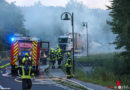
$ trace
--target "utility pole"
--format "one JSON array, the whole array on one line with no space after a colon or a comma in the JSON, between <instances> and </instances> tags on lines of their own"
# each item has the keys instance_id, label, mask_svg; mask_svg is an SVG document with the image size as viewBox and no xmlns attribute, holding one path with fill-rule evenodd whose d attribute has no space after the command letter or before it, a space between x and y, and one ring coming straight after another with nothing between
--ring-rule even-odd
<instances>
[{"instance_id":1,"label":"utility pole","mask_svg":"<svg viewBox=\"0 0 130 90\"><path fill-rule=\"evenodd\" d=\"M73 42L73 46L72 50L73 54L73 65L72 70L73 68L73 75L75 72L75 65L74 52L74 48L75 50L74 45L74 13L72 12L73 13L65 12L63 14L62 12L61 19L61 20L71 20L72 30L72 34ZM65 18L63 19L62 16L65 15ZM68 15L71 17L70 19L68 16Z\"/></svg>"},{"instance_id":2,"label":"utility pole","mask_svg":"<svg viewBox=\"0 0 130 90\"><path fill-rule=\"evenodd\" d=\"M87 49L86 51L87 57L89 52L88 48L89 50L88 44L89 46L88 41L88 23L87 22L83 22L82 26L83 24L83 27L87 28L86 29L86 40L87 40L86 45L86 49Z\"/></svg>"},{"instance_id":3,"label":"utility pole","mask_svg":"<svg viewBox=\"0 0 130 90\"><path fill-rule=\"evenodd\" d=\"M74 45L74 14L72 12L72 19L71 17L72 21L72 30L73 42L73 73L75 73L75 65L74 52L74 48L75 50Z\"/></svg>"}]
</instances>

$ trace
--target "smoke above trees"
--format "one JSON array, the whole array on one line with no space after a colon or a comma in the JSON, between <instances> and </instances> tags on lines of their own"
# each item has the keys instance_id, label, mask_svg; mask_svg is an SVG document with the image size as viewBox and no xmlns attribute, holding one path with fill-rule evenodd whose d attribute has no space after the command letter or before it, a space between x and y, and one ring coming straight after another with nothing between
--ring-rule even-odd
<instances>
[{"instance_id":1,"label":"smoke above trees","mask_svg":"<svg viewBox=\"0 0 130 90\"><path fill-rule=\"evenodd\" d=\"M107 20L111 21L111 17L109 16L109 12L111 11L99 9L91 9L86 6L81 3L83 2L77 2L74 0L70 0L68 4L64 7L44 6L39 2L32 6L26 7L20 7L16 6L12 3L9 4L3 0L1 0L0 6L1 8L0 7L1 14L0 12L1 23L0 21L1 40L0 42L5 41L6 41L3 45L0 43L3 47L4 44L9 46L8 44L9 38L12 34L17 33L21 33L26 34L29 32L26 30L29 30L30 36L34 36L38 37L42 40L46 41L50 41L51 45L52 46L56 47L57 45L57 37L61 35L70 32L72 32L71 22L70 20L68 21L61 20L61 15L63 12L67 12L74 13L74 28L75 32L77 32L81 34L83 40L82 45L86 46L86 29L82 26L82 22L87 22L88 24L89 45L89 53L94 53L111 52L115 52L114 45L110 44L111 43L114 41L115 37L115 35L111 33L111 28L106 22Z\"/></svg>"},{"instance_id":2,"label":"smoke above trees","mask_svg":"<svg viewBox=\"0 0 130 90\"><path fill-rule=\"evenodd\" d=\"M21 12L19 8L14 5L13 3L9 4L3 0L0 0L0 50L6 50L10 49L11 40L10 39L13 35L15 33L21 33L25 35L27 31L24 27L24 17Z\"/></svg>"},{"instance_id":3,"label":"smoke above trees","mask_svg":"<svg viewBox=\"0 0 130 90\"><path fill-rule=\"evenodd\" d=\"M61 20L61 14L66 11L71 13L72 11L74 14L74 25L75 29L74 30L82 35L83 39L83 44L85 45L87 41L86 42L85 36L86 38L86 29L82 27L82 22L87 22L88 24L89 43L89 52L92 53L111 52L115 52L114 45L110 44L111 43L114 41L115 35L113 35L111 31L111 27L106 23L107 20L111 20L111 16L110 18L109 13L111 11L99 9L90 9L86 6L81 3L77 2L73 0L69 0L71 1L65 6L67 7L62 7L44 6L39 3L41 2L36 3L34 6L26 7L20 7L20 9L21 9L25 19L25 26L29 31L30 29L30 35L33 36L39 37L43 40L50 41L52 46L57 45L57 40L58 36L68 32L70 32L72 31L71 26L71 21L65 21Z\"/></svg>"}]
</instances>

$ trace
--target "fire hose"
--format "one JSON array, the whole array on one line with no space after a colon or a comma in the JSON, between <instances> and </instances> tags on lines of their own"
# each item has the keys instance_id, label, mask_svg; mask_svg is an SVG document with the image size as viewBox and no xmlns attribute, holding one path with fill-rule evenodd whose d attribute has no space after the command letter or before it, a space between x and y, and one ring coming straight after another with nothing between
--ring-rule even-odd
<instances>
[{"instance_id":1,"label":"fire hose","mask_svg":"<svg viewBox=\"0 0 130 90\"><path fill-rule=\"evenodd\" d=\"M0 66L0 70L1 69L5 67L10 65L10 63L8 63L2 66Z\"/></svg>"}]
</instances>

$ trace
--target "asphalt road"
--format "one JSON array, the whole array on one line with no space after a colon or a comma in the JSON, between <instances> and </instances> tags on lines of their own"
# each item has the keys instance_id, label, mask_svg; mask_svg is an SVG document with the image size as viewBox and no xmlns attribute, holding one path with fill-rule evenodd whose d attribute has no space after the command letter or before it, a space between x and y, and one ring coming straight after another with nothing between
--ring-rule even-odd
<instances>
[{"instance_id":1,"label":"asphalt road","mask_svg":"<svg viewBox=\"0 0 130 90\"><path fill-rule=\"evenodd\" d=\"M1 87L6 88L11 88L9 89L2 89L5 90L22 90L22 86L21 82L16 82L14 79L16 78L9 76L3 76L3 75L4 72L5 74L5 69L2 69L3 72L2 74L1 72L0 75L0 90L2 90ZM31 90L66 90L64 88L56 86L53 84L52 86L50 82L50 84L42 84L38 83L40 84L33 84ZM1 65L3 65L9 62L10 61L3 61Z\"/></svg>"}]
</instances>

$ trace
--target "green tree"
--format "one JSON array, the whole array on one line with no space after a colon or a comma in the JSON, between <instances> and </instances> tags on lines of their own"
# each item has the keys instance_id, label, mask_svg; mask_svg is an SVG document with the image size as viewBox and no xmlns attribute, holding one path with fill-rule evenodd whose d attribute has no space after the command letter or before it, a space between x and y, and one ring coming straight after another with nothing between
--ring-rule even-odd
<instances>
[{"instance_id":1,"label":"green tree","mask_svg":"<svg viewBox=\"0 0 130 90\"><path fill-rule=\"evenodd\" d=\"M112 6L108 7L110 6L107 7L111 10L110 16L113 18L111 22L107 22L112 26L112 32L117 35L115 40L114 45L115 43L117 47L115 48L118 49L123 48L125 51L121 53L124 57L124 68L123 73L130 73L130 0L112 0Z\"/></svg>"},{"instance_id":2,"label":"green tree","mask_svg":"<svg viewBox=\"0 0 130 90\"><path fill-rule=\"evenodd\" d=\"M10 4L3 0L0 0L0 50L2 50L9 49L10 47L10 37L15 33L20 33L25 35L26 33L27 35L27 31L24 27L24 21L25 21L23 16L18 8L19 7L17 7L12 3Z\"/></svg>"}]
</instances>

